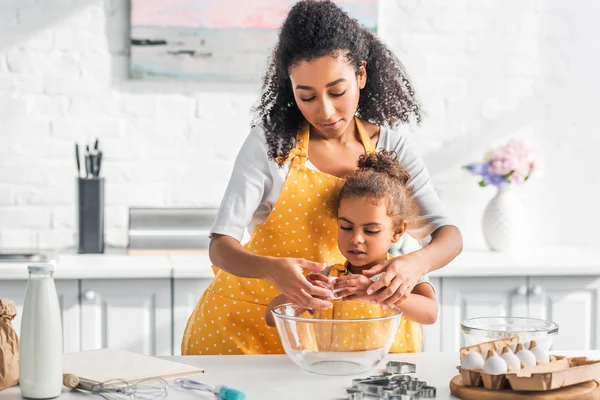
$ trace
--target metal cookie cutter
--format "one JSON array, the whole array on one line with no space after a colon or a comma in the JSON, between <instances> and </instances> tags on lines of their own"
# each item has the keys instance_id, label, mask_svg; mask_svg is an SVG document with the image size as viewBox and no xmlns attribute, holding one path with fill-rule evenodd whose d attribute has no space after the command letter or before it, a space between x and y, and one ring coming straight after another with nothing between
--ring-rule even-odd
<instances>
[{"instance_id":1,"label":"metal cookie cutter","mask_svg":"<svg viewBox=\"0 0 600 400\"><path fill-rule=\"evenodd\" d=\"M420 397L423 398L435 398L436 396L436 388L432 386L423 386L421 389L420 393Z\"/></svg>"},{"instance_id":2,"label":"metal cookie cutter","mask_svg":"<svg viewBox=\"0 0 600 400\"><path fill-rule=\"evenodd\" d=\"M379 396L382 392L382 390L392 387L392 388L396 387L387 379L380 379L378 380L372 379L370 380L366 380L359 383L356 388L364 393L369 396Z\"/></svg>"},{"instance_id":3,"label":"metal cookie cutter","mask_svg":"<svg viewBox=\"0 0 600 400\"><path fill-rule=\"evenodd\" d=\"M416 365L411 363L395 361L388 361L385 372L393 374L407 374L416 372Z\"/></svg>"},{"instance_id":4,"label":"metal cookie cutter","mask_svg":"<svg viewBox=\"0 0 600 400\"><path fill-rule=\"evenodd\" d=\"M392 380L400 384L403 384L413 380L413 379L411 376L407 375L397 375L393 377ZM415 377L414 379L416 379Z\"/></svg>"},{"instance_id":5,"label":"metal cookie cutter","mask_svg":"<svg viewBox=\"0 0 600 400\"><path fill-rule=\"evenodd\" d=\"M421 387L426 386L425 382L419 381L415 378L413 380L401 381L397 387L396 393L405 395L414 396L419 396L421 389Z\"/></svg>"},{"instance_id":6,"label":"metal cookie cutter","mask_svg":"<svg viewBox=\"0 0 600 400\"><path fill-rule=\"evenodd\" d=\"M352 388L357 388L359 384L365 381L373 379L371 378L356 378L352 380Z\"/></svg>"},{"instance_id":7,"label":"metal cookie cutter","mask_svg":"<svg viewBox=\"0 0 600 400\"><path fill-rule=\"evenodd\" d=\"M391 394L393 395L389 395L385 400L413 400L414 398L412 396L403 394Z\"/></svg>"},{"instance_id":8,"label":"metal cookie cutter","mask_svg":"<svg viewBox=\"0 0 600 400\"><path fill-rule=\"evenodd\" d=\"M392 373L385 371L381 371L379 374L370 376L366 379L391 379L397 376L397 374Z\"/></svg>"},{"instance_id":9,"label":"metal cookie cutter","mask_svg":"<svg viewBox=\"0 0 600 400\"><path fill-rule=\"evenodd\" d=\"M360 390L355 388L348 388L347 391L348 400L362 400L364 399L364 395L363 391Z\"/></svg>"},{"instance_id":10,"label":"metal cookie cutter","mask_svg":"<svg viewBox=\"0 0 600 400\"><path fill-rule=\"evenodd\" d=\"M422 387L426 386L426 382L417 380L412 380L406 383L406 385L408 390L413 390L420 391Z\"/></svg>"},{"instance_id":11,"label":"metal cookie cutter","mask_svg":"<svg viewBox=\"0 0 600 400\"><path fill-rule=\"evenodd\" d=\"M397 387L384 387L386 388L381 388L379 392L379 399L382 400L389 400L390 396L394 396L397 394L396 389L397 391Z\"/></svg>"}]
</instances>

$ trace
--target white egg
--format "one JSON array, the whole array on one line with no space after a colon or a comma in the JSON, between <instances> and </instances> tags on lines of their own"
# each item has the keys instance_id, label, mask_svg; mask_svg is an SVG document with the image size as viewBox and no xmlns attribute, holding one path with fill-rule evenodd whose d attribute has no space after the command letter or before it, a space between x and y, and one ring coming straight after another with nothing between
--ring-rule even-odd
<instances>
[{"instance_id":1,"label":"white egg","mask_svg":"<svg viewBox=\"0 0 600 400\"><path fill-rule=\"evenodd\" d=\"M484 364L483 368L485 372L492 374L500 374L508 372L507 367L508 369L507 363L499 356L494 352L490 350L490 354Z\"/></svg>"},{"instance_id":2,"label":"white egg","mask_svg":"<svg viewBox=\"0 0 600 400\"><path fill-rule=\"evenodd\" d=\"M540 347L534 347L534 348L530 350L534 355L537 361L541 363L548 363L550 362L550 358L548 352L544 349Z\"/></svg>"},{"instance_id":3,"label":"white egg","mask_svg":"<svg viewBox=\"0 0 600 400\"><path fill-rule=\"evenodd\" d=\"M531 341L526 341L528 342L523 342L523 345L524 349L531 350Z\"/></svg>"},{"instance_id":4,"label":"white egg","mask_svg":"<svg viewBox=\"0 0 600 400\"><path fill-rule=\"evenodd\" d=\"M479 352L471 351L466 354L463 359L461 364L461 368L469 370L476 369L482 369L484 365L484 361L483 357Z\"/></svg>"},{"instance_id":5,"label":"white egg","mask_svg":"<svg viewBox=\"0 0 600 400\"><path fill-rule=\"evenodd\" d=\"M514 354L515 350L516 352L516 348L518 344L516 343L514 343L510 345L510 348Z\"/></svg>"},{"instance_id":6,"label":"white egg","mask_svg":"<svg viewBox=\"0 0 600 400\"><path fill-rule=\"evenodd\" d=\"M536 357L531 351L524 349L522 349L516 353L516 355L527 367L530 366L535 366L536 364Z\"/></svg>"},{"instance_id":7,"label":"white egg","mask_svg":"<svg viewBox=\"0 0 600 400\"><path fill-rule=\"evenodd\" d=\"M520 370L521 368L521 362L519 358L509 349L506 349L504 353L500 357L506 362L507 366L511 368L513 371Z\"/></svg>"}]
</instances>

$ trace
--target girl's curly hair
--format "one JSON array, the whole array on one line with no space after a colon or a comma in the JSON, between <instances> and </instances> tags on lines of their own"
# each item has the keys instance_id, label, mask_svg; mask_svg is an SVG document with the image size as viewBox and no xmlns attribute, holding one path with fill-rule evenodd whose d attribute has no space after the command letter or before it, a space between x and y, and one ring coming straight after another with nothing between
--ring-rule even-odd
<instances>
[{"instance_id":1,"label":"girl's curly hair","mask_svg":"<svg viewBox=\"0 0 600 400\"><path fill-rule=\"evenodd\" d=\"M295 137L303 122L304 118L295 101L289 75L290 69L303 60L310 60L324 56L334 56L343 55L348 63L354 67L357 73L365 60L367 76L366 86L362 89L356 113L359 117L378 125L393 126L400 122L405 123L413 119L420 123L420 112L413 90L402 64L382 42L330 0L301 0L293 6L284 22L264 77L260 102L254 107L252 127L262 123L265 130L269 159L276 159L281 165L287 157L295 142Z\"/></svg>"},{"instance_id":2,"label":"girl's curly hair","mask_svg":"<svg viewBox=\"0 0 600 400\"><path fill-rule=\"evenodd\" d=\"M339 191L331 198L330 209L332 216L336 218L340 203L344 198L357 197L369 198L377 202L386 201L387 212L397 227L404 221L410 222L419 215L419 208L414 200L412 191L408 185L410 174L398 162L396 152L382 150L377 153L368 153L360 156L358 163L358 170L347 178Z\"/></svg>"}]
</instances>

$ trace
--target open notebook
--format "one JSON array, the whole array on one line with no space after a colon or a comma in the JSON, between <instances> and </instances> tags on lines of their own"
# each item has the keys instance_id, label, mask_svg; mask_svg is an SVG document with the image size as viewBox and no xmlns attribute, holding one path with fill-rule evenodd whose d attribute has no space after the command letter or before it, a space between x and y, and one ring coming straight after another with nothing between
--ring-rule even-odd
<instances>
[{"instance_id":1,"label":"open notebook","mask_svg":"<svg viewBox=\"0 0 600 400\"><path fill-rule=\"evenodd\" d=\"M150 378L161 378L167 380L204 374L204 370L199 368L184 364L148 356L123 350L109 349L102 349L63 354L63 374L72 374L83 380L98 383L116 379L130 383Z\"/></svg>"}]
</instances>

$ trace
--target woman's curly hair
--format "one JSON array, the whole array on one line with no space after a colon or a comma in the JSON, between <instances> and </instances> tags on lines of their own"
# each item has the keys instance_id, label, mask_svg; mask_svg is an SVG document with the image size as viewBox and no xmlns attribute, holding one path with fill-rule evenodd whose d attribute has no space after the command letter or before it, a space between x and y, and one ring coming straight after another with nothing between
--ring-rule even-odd
<instances>
[{"instance_id":1,"label":"woman's curly hair","mask_svg":"<svg viewBox=\"0 0 600 400\"><path fill-rule=\"evenodd\" d=\"M336 194L332 196L329 207L333 217L336 218L340 203L344 198L359 197L371 199L378 203L383 200L387 203L387 213L398 227L403 221L410 222L419 215L419 208L414 200L412 191L408 185L410 174L398 162L396 152L382 150L377 153L368 153L360 156L357 171L348 177Z\"/></svg>"},{"instance_id":2,"label":"woman's curly hair","mask_svg":"<svg viewBox=\"0 0 600 400\"><path fill-rule=\"evenodd\" d=\"M402 64L381 41L330 0L301 0L293 6L284 22L264 77L260 102L254 107L252 127L262 123L265 130L269 158L278 160L281 165L294 145L296 135L304 121L304 117L296 104L289 75L290 69L303 60L310 60L324 56L332 56L343 55L358 73L360 67L365 60L367 76L366 86L362 89L356 115L374 124L390 126L408 122L413 118L420 123L420 112L413 90Z\"/></svg>"}]
</instances>

